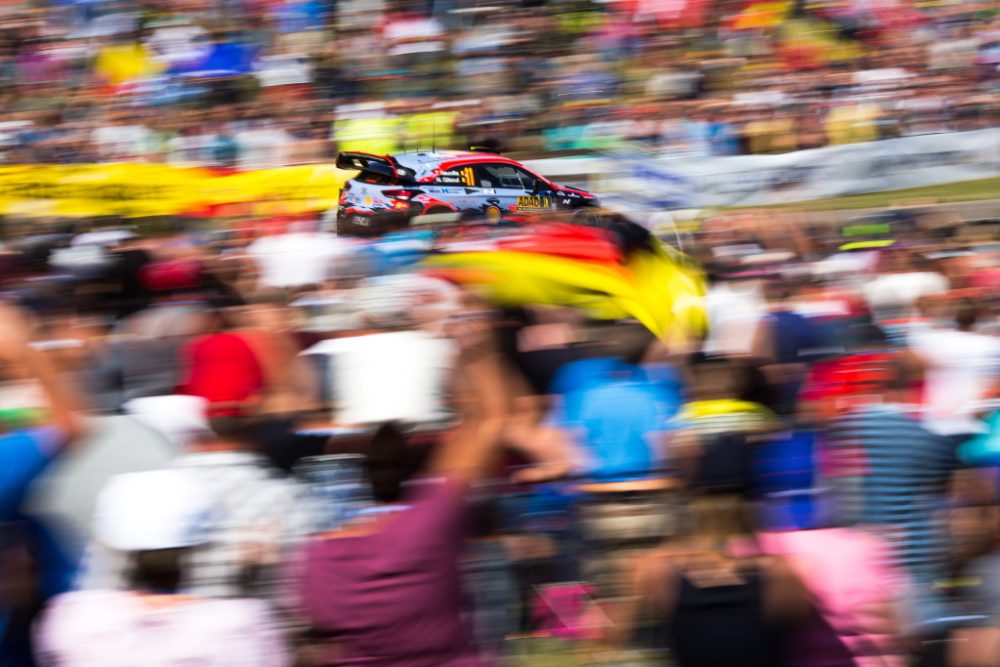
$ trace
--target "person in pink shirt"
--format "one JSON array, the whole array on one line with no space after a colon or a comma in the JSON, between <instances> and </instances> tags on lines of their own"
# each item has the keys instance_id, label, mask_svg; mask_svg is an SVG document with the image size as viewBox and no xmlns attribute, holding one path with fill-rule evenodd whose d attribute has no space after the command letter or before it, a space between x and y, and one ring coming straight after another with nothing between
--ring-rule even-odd
<instances>
[{"instance_id":1,"label":"person in pink shirt","mask_svg":"<svg viewBox=\"0 0 1000 667\"><path fill-rule=\"evenodd\" d=\"M790 638L789 667L904 667L906 663L904 648L899 641L906 581L905 576L891 565L888 549L881 539L871 533L849 528L820 528L820 529L762 533L758 535L758 545L764 553L783 557L809 591L816 614Z\"/></svg>"}]
</instances>

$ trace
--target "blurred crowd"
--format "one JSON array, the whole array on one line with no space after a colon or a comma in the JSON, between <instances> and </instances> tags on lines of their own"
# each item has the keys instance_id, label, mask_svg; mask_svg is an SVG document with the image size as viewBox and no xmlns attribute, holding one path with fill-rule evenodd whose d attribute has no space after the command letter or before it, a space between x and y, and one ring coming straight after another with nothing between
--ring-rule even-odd
<instances>
[{"instance_id":1,"label":"blurred crowd","mask_svg":"<svg viewBox=\"0 0 1000 667\"><path fill-rule=\"evenodd\" d=\"M583 151L641 145L668 154L703 156L780 152L893 137L991 127L997 124L1000 39L997 8L991 0L820 2L737 0L681 0L669 3L616 0L237 0L215 3L192 0L4 2L0 19L0 76L3 82L0 145L6 163L43 162L147 161L247 168L330 161L337 149L454 146L502 137L507 150L532 152Z\"/></svg>"},{"instance_id":2,"label":"blurred crowd","mask_svg":"<svg viewBox=\"0 0 1000 667\"><path fill-rule=\"evenodd\" d=\"M0 664L105 667L132 665L363 665L431 667L503 664L614 664L722 667L936 665L975 667L1000 664L999 514L996 466L1000 464L1000 318L997 221L963 221L934 207L891 211L840 228L767 212L712 218L680 240L707 272L707 331L659 340L635 320L594 320L572 307L499 304L416 263L455 239L447 225L365 241L333 236L312 219L251 221L226 230L180 221L137 231L116 220L93 220L73 228L6 227L0 266L5 298L0 329L0 421ZM629 257L656 242L647 231L619 218L606 218L600 233ZM503 230L465 226L457 239L484 243Z\"/></svg>"},{"instance_id":3,"label":"blurred crowd","mask_svg":"<svg viewBox=\"0 0 1000 667\"><path fill-rule=\"evenodd\" d=\"M600 317L599 294L541 287L512 304L420 262L451 247L496 249L515 229L444 222L365 241L333 235L318 218L2 220L0 245L0 667L253 666L467 667L506 664L678 665L682 667L986 667L1000 664L1000 299L1000 220L965 220L931 206L891 210L841 226L774 210L714 216L667 236L704 270L706 327L655 337L640 321ZM0 5L0 154L5 164L137 161L243 170L332 161L338 150L392 151L501 141L504 150L539 154L633 148L694 157L775 153L912 135L993 128L1000 122L1000 12L995 0L826 2L559 0L72 0L30 1ZM595 215L596 237L584 239L609 263L651 264L656 235L619 217Z\"/></svg>"}]
</instances>

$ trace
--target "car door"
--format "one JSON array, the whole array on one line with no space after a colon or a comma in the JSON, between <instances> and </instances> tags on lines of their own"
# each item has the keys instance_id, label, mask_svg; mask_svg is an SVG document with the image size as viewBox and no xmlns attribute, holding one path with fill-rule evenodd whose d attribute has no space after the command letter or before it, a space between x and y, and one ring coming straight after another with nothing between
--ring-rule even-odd
<instances>
[{"instance_id":1,"label":"car door","mask_svg":"<svg viewBox=\"0 0 1000 667\"><path fill-rule=\"evenodd\" d=\"M504 212L515 210L523 212L537 212L552 209L552 197L547 193L537 191L542 181L523 168L507 163L481 163L474 166L478 185L486 206L495 206Z\"/></svg>"},{"instance_id":2,"label":"car door","mask_svg":"<svg viewBox=\"0 0 1000 667\"><path fill-rule=\"evenodd\" d=\"M472 165L457 165L451 164L445 169L439 170L431 184L420 188L433 198L451 205L458 211L469 209L481 210L482 202L481 190L477 186L476 176Z\"/></svg>"}]
</instances>

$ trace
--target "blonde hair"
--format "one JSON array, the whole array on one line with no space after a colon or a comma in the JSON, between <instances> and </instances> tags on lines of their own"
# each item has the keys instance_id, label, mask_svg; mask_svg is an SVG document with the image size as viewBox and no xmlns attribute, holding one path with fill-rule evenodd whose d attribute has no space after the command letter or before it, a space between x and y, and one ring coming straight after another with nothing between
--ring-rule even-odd
<instances>
[{"instance_id":1,"label":"blonde hair","mask_svg":"<svg viewBox=\"0 0 1000 667\"><path fill-rule=\"evenodd\" d=\"M751 506L742 495L735 493L702 495L695 497L688 510L688 538L694 540L704 540L721 548L732 539L752 537L755 532Z\"/></svg>"}]
</instances>

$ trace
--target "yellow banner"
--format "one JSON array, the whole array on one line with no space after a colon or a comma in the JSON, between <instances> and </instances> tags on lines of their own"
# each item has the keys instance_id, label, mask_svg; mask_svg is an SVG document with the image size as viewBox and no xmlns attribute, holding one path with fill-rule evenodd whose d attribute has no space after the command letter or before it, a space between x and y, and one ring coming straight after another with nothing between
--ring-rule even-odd
<instances>
[{"instance_id":1,"label":"yellow banner","mask_svg":"<svg viewBox=\"0 0 1000 667\"><path fill-rule=\"evenodd\" d=\"M104 216L141 217L198 213L228 204L251 204L270 213L294 214L325 210L337 205L340 188L353 172L340 170L330 164L307 165L233 173L224 173L201 168L137 163L54 165L20 165L0 167L0 215L32 217L85 217Z\"/></svg>"}]
</instances>

